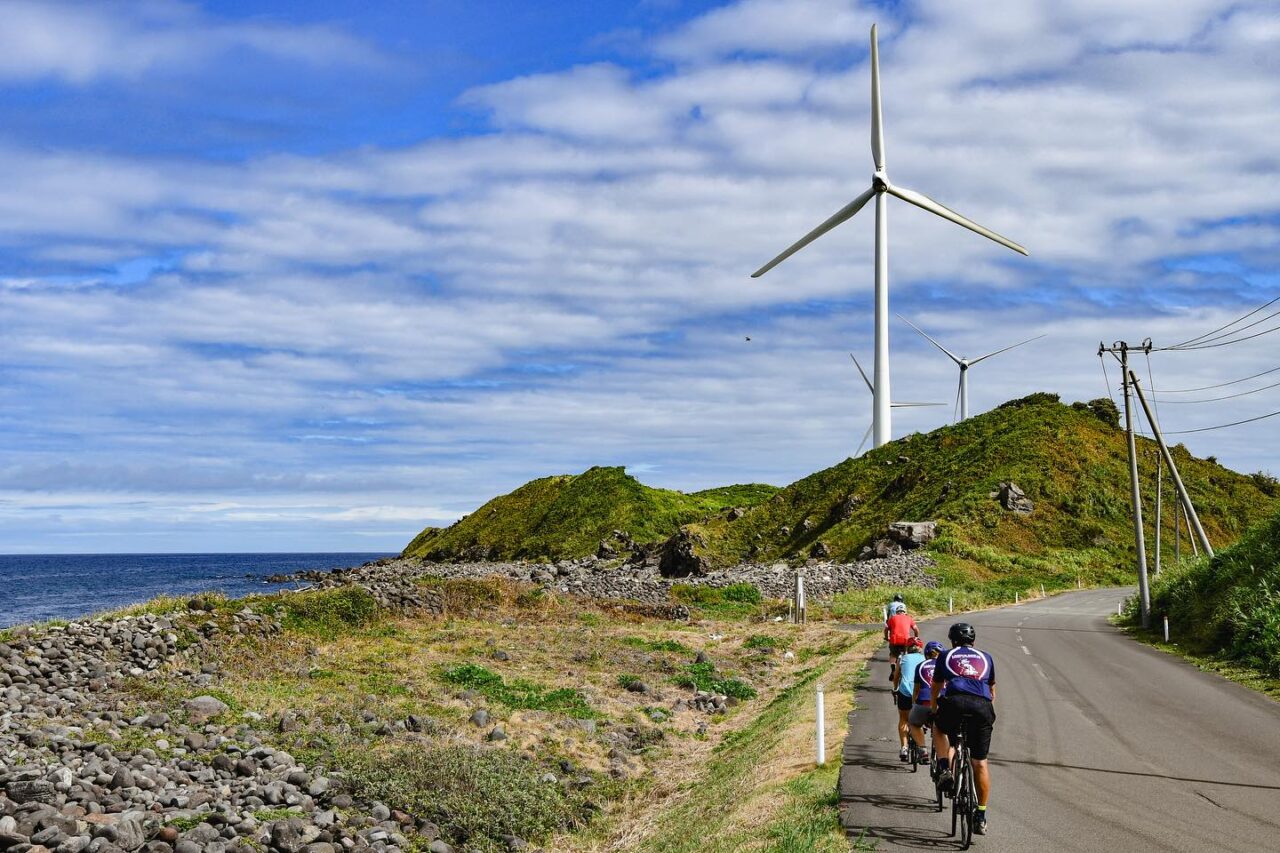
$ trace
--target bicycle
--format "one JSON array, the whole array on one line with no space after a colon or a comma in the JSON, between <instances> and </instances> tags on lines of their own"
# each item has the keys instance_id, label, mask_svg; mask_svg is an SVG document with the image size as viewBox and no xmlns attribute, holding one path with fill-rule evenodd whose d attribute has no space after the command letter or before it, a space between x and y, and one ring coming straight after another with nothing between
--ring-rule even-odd
<instances>
[{"instance_id":1,"label":"bicycle","mask_svg":"<svg viewBox=\"0 0 1280 853\"><path fill-rule=\"evenodd\" d=\"M969 849L972 839L974 825L977 815L977 798L973 771L968 747L962 727L953 739L955 750L955 757L952 763L953 782L951 835L956 836L958 827L962 849Z\"/></svg>"}]
</instances>

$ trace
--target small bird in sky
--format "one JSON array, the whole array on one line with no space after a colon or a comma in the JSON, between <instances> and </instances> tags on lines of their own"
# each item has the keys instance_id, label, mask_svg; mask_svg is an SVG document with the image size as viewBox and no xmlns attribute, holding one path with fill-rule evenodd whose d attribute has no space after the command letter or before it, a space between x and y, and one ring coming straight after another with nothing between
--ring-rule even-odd
<instances>
[{"instance_id":1,"label":"small bird in sky","mask_svg":"<svg viewBox=\"0 0 1280 853\"><path fill-rule=\"evenodd\" d=\"M749 342L752 340L750 336L746 336L745 339L745 341Z\"/></svg>"}]
</instances>

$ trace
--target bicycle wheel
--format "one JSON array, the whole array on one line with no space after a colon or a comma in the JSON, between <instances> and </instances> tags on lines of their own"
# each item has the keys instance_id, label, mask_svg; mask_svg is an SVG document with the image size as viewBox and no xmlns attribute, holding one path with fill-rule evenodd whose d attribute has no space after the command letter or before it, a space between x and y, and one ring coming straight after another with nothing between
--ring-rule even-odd
<instances>
[{"instance_id":1,"label":"bicycle wheel","mask_svg":"<svg viewBox=\"0 0 1280 853\"><path fill-rule=\"evenodd\" d=\"M961 762L960 773L957 777L957 789L955 798L959 819L961 849L968 849L972 843L973 813L976 808L973 785L972 770L966 753L963 758L957 757Z\"/></svg>"},{"instance_id":2,"label":"bicycle wheel","mask_svg":"<svg viewBox=\"0 0 1280 853\"><path fill-rule=\"evenodd\" d=\"M909 734L909 741L908 746L910 759L911 771L913 773L917 772L918 766L920 762L920 755L919 748L915 743L914 738Z\"/></svg>"}]
</instances>

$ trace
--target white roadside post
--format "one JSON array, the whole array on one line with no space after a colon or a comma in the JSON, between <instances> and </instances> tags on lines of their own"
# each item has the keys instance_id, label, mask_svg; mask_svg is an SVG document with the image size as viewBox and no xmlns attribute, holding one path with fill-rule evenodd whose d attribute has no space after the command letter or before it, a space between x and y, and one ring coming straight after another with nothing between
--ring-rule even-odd
<instances>
[{"instance_id":1,"label":"white roadside post","mask_svg":"<svg viewBox=\"0 0 1280 853\"><path fill-rule=\"evenodd\" d=\"M1166 614L1163 618L1163 634L1164 642L1169 643L1169 622L1168 617Z\"/></svg>"},{"instance_id":2,"label":"white roadside post","mask_svg":"<svg viewBox=\"0 0 1280 853\"><path fill-rule=\"evenodd\" d=\"M949 614L954 612L954 601L952 596L949 596L948 609Z\"/></svg>"},{"instance_id":3,"label":"white roadside post","mask_svg":"<svg viewBox=\"0 0 1280 853\"><path fill-rule=\"evenodd\" d=\"M1015 593L1015 604L1018 604L1020 600L1019 594L1016 590Z\"/></svg>"},{"instance_id":4,"label":"white roadside post","mask_svg":"<svg viewBox=\"0 0 1280 853\"><path fill-rule=\"evenodd\" d=\"M1042 598L1045 597L1045 588L1043 583L1041 584L1040 585L1040 593Z\"/></svg>"},{"instance_id":5,"label":"white roadside post","mask_svg":"<svg viewBox=\"0 0 1280 853\"><path fill-rule=\"evenodd\" d=\"M1117 603L1117 616L1122 616L1123 600Z\"/></svg>"},{"instance_id":6,"label":"white roadside post","mask_svg":"<svg viewBox=\"0 0 1280 853\"><path fill-rule=\"evenodd\" d=\"M825 722L824 699L824 685L819 681L816 686L816 754L817 766L825 765Z\"/></svg>"},{"instance_id":7,"label":"white roadside post","mask_svg":"<svg viewBox=\"0 0 1280 853\"><path fill-rule=\"evenodd\" d=\"M797 574L796 579L796 614L797 622L801 624L807 624L806 605L804 586L804 580L802 575Z\"/></svg>"}]
</instances>

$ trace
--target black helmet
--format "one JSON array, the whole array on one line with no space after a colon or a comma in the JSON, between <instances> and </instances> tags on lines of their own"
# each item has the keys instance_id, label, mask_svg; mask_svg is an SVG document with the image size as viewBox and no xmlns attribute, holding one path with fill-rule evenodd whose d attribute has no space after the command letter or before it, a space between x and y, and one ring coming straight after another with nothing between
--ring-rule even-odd
<instances>
[{"instance_id":1,"label":"black helmet","mask_svg":"<svg viewBox=\"0 0 1280 853\"><path fill-rule=\"evenodd\" d=\"M976 632L974 627L970 623L961 622L952 625L949 630L948 637L953 646L965 645L972 644L976 638Z\"/></svg>"},{"instance_id":2,"label":"black helmet","mask_svg":"<svg viewBox=\"0 0 1280 853\"><path fill-rule=\"evenodd\" d=\"M903 598L901 593L896 593L893 597L892 601L899 602L903 602Z\"/></svg>"}]
</instances>

